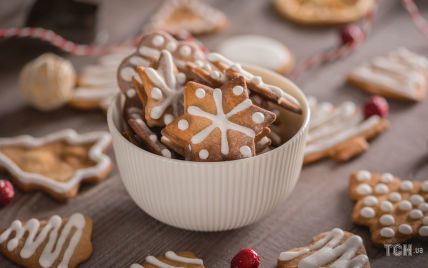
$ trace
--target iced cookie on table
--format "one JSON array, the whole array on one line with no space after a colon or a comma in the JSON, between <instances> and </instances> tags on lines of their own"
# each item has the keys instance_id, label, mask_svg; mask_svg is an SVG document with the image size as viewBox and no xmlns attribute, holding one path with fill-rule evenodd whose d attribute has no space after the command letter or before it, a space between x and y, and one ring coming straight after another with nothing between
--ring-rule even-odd
<instances>
[{"instance_id":1,"label":"iced cookie on table","mask_svg":"<svg viewBox=\"0 0 428 268\"><path fill-rule=\"evenodd\" d=\"M356 201L352 215L353 222L357 224L366 226L370 228L372 241L379 246L386 244L397 244L413 238L428 239L428 180L424 181L418 181L402 180L389 173L374 173L362 170L352 174L349 186L349 191L350 197Z\"/></svg>"},{"instance_id":2,"label":"iced cookie on table","mask_svg":"<svg viewBox=\"0 0 428 268\"><path fill-rule=\"evenodd\" d=\"M255 143L256 137L263 132L265 128L272 124L276 117L274 113L261 108L253 104L249 97L249 93L245 81L241 76L226 83L220 88L213 88L193 82L187 83L184 92L184 114L178 117L162 130L162 135L178 144L182 144L186 154L187 158L193 161L216 161L240 159L254 156L256 152Z\"/></svg>"},{"instance_id":3,"label":"iced cookie on table","mask_svg":"<svg viewBox=\"0 0 428 268\"><path fill-rule=\"evenodd\" d=\"M153 256L147 256L144 263L141 265L136 263L131 265L130 268L162 268L166 267L193 268L204 268L203 260L198 258L191 252L180 252L176 253L172 251L167 251L164 256L155 257Z\"/></svg>"},{"instance_id":4,"label":"iced cookie on table","mask_svg":"<svg viewBox=\"0 0 428 268\"><path fill-rule=\"evenodd\" d=\"M124 48L109 54L101 57L97 59L97 63L84 67L78 74L77 81L77 85L73 92L72 97L68 104L76 108L85 110L90 109L100 109L107 110L109 104L112 99L119 91L117 86L116 73L121 61L134 50L130 48Z\"/></svg>"},{"instance_id":5,"label":"iced cookie on table","mask_svg":"<svg viewBox=\"0 0 428 268\"><path fill-rule=\"evenodd\" d=\"M419 55L404 48L400 48L392 51L385 56L374 57L370 62L362 64L354 68L348 75L347 79L349 83L369 93L383 96L389 98L406 101L420 101L425 100L428 83L428 60L425 56Z\"/></svg>"},{"instance_id":6,"label":"iced cookie on table","mask_svg":"<svg viewBox=\"0 0 428 268\"><path fill-rule=\"evenodd\" d=\"M47 221L40 221L36 219L31 219L26 222L16 220L6 229L0 229L0 252L14 263L24 267L32 268L51 267L64 267L73 268L85 261L91 256L93 250L91 241L92 229L92 219L79 213L75 213L70 218L63 218L57 215L53 216Z\"/></svg>"},{"instance_id":7,"label":"iced cookie on table","mask_svg":"<svg viewBox=\"0 0 428 268\"><path fill-rule=\"evenodd\" d=\"M163 30L171 32L184 31L190 32L192 34L197 35L218 32L224 30L228 24L228 18L220 11L210 6L203 1L195 0L167 0L159 9L150 20L148 28Z\"/></svg>"},{"instance_id":8,"label":"iced cookie on table","mask_svg":"<svg viewBox=\"0 0 428 268\"><path fill-rule=\"evenodd\" d=\"M111 137L109 133L102 131L79 134L74 131L69 129L50 134L43 137L37 138L26 135L9 138L0 138L0 169L3 169L10 173L14 184L24 191L41 190L47 193L56 199L63 200L71 198L77 195L81 183L95 183L101 181L110 173L112 166L112 160L104 153L110 148L111 142Z\"/></svg>"},{"instance_id":9,"label":"iced cookie on table","mask_svg":"<svg viewBox=\"0 0 428 268\"><path fill-rule=\"evenodd\" d=\"M373 11L375 4L375 0L273 0L273 3L277 11L286 18L296 23L308 25L325 25L350 23L361 19L369 13Z\"/></svg>"},{"instance_id":10,"label":"iced cookie on table","mask_svg":"<svg viewBox=\"0 0 428 268\"><path fill-rule=\"evenodd\" d=\"M310 97L309 101L312 117L306 142L304 162L306 164L311 163L326 158L331 158L337 161L346 161L362 153L367 150L369 146L367 141L377 136L385 130L389 125L389 121L380 114L373 114L369 117L365 118L362 110L357 107L355 103L348 101L336 106L328 102L318 102L314 97Z\"/></svg>"},{"instance_id":11,"label":"iced cookie on table","mask_svg":"<svg viewBox=\"0 0 428 268\"><path fill-rule=\"evenodd\" d=\"M342 230L338 228L335 228L330 231L315 236L310 244L304 247L296 248L280 253L277 266L279 268L313 267L337 267L370 268L369 260L362 240L360 236Z\"/></svg>"},{"instance_id":12,"label":"iced cookie on table","mask_svg":"<svg viewBox=\"0 0 428 268\"><path fill-rule=\"evenodd\" d=\"M249 64L262 67L267 68L282 74L287 73L293 68L294 62L294 58L289 49L283 44L275 39L260 35L242 35L227 39L217 48L217 52L232 60L239 63Z\"/></svg>"}]
</instances>

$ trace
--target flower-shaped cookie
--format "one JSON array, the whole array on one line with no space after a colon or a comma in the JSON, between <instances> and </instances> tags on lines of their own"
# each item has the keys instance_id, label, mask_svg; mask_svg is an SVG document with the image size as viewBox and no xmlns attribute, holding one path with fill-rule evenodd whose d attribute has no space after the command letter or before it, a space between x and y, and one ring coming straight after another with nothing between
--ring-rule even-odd
<instances>
[{"instance_id":1,"label":"flower-shaped cookie","mask_svg":"<svg viewBox=\"0 0 428 268\"><path fill-rule=\"evenodd\" d=\"M400 243L414 237L428 238L428 181L418 181L400 180L389 173L377 174L362 170L355 173L351 176L349 188L350 195L356 202L352 215L353 222L357 224L368 226L370 228L372 240L377 245Z\"/></svg>"},{"instance_id":2,"label":"flower-shaped cookie","mask_svg":"<svg viewBox=\"0 0 428 268\"><path fill-rule=\"evenodd\" d=\"M177 144L183 144L186 152L186 158L195 161L215 161L239 159L254 156L255 154L255 140L258 135L275 120L276 117L274 113L263 109L253 104L249 97L248 92L244 78L238 77L226 83L220 88L211 88L207 86L193 82L189 82L186 86L184 94L184 115L177 118L162 130L163 135Z\"/></svg>"},{"instance_id":3,"label":"flower-shaped cookie","mask_svg":"<svg viewBox=\"0 0 428 268\"><path fill-rule=\"evenodd\" d=\"M176 253L172 251L167 251L164 256L155 257L153 256L147 256L143 265L137 264L138 263L132 264L130 268L148 268L169 267L176 267L199 268L204 268L203 260L198 258L191 252L180 252Z\"/></svg>"},{"instance_id":4,"label":"flower-shaped cookie","mask_svg":"<svg viewBox=\"0 0 428 268\"><path fill-rule=\"evenodd\" d=\"M163 126L170 123L177 116L182 113L180 107L182 99L184 84L186 81L186 75L178 71L174 63L171 53L166 50L162 50L157 67L157 69L141 67L138 67L137 70L141 78L146 97L145 110L145 117L149 125L156 126Z\"/></svg>"},{"instance_id":5,"label":"flower-shaped cookie","mask_svg":"<svg viewBox=\"0 0 428 268\"><path fill-rule=\"evenodd\" d=\"M83 134L79 134L70 129L57 132L40 138L36 138L29 136L20 136L12 138L0 138L0 169L3 168L10 173L16 185L24 191L39 190L43 190L55 198L61 200L71 198L77 195L78 190L82 182L97 182L102 180L110 173L112 165L111 160L104 152L110 147L111 141L111 137L109 133L101 131Z\"/></svg>"}]
</instances>

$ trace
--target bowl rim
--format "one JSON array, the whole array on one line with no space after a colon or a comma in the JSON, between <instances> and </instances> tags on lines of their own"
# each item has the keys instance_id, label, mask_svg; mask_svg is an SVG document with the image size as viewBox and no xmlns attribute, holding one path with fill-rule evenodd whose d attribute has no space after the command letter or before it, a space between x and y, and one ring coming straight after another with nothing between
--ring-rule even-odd
<instances>
[{"instance_id":1,"label":"bowl rim","mask_svg":"<svg viewBox=\"0 0 428 268\"><path fill-rule=\"evenodd\" d=\"M308 127L311 116L308 100L303 92L296 84L286 77L265 68L248 64L242 64L243 67L259 73L269 73L269 75L283 81L289 87L293 89L300 98L299 102L304 110L302 116L304 117L301 125L298 130L291 138L281 145L268 152L247 158L226 161L210 162L206 162L188 161L169 158L152 153L141 148L132 143L122 135L113 119L113 113L118 114L117 103L122 96L122 92L118 92L113 98L108 108L107 115L107 120L110 131L114 131L116 135L121 137L119 139L123 140L136 149L146 155L167 163L176 164L187 165L191 167L214 166L223 166L240 163L245 163L245 161L254 161L263 157L266 157L276 151L288 146L301 135Z\"/></svg>"}]
</instances>

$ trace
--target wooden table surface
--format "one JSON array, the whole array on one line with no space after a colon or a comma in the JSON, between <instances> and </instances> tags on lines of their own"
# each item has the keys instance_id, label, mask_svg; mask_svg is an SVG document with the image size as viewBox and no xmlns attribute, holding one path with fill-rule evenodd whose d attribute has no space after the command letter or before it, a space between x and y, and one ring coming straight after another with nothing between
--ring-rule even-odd
<instances>
[{"instance_id":1,"label":"wooden table surface","mask_svg":"<svg viewBox=\"0 0 428 268\"><path fill-rule=\"evenodd\" d=\"M354 226L351 221L352 202L347 195L348 177L353 170L362 169L390 172L404 178L423 180L428 178L428 102L413 105L391 101L391 128L379 138L372 142L369 151L360 157L346 164L340 164L327 160L304 168L299 181L292 195L263 220L250 226L232 231L216 233L205 233L184 231L163 224L150 217L138 208L127 194L116 169L107 180L97 185L83 187L78 197L66 203L58 203L42 193L25 193L18 191L13 203L0 210L0 227L7 227L13 219L45 218L55 214L66 216L78 211L91 216L94 221L93 243L94 254L82 267L126 267L135 262L142 262L147 254L159 255L168 250L190 250L203 258L207 267L229 267L231 258L242 247L253 247L262 257L262 267L273 267L280 252L293 247L306 245L315 234L337 227L357 233L363 237L372 267L427 267L428 257L428 243L420 241L410 241L414 247L423 247L425 254L409 257L387 257L384 248L375 248L371 242L367 228ZM16 40L0 41L0 137L24 134L41 135L65 128L74 128L81 132L103 129L107 129L105 115L101 112L82 112L67 108L47 113L38 112L26 105L19 93L17 80L19 71L23 64L43 52L56 50L35 40ZM307 94L336 103L350 99L362 105L367 96L344 83L344 75L356 64L402 45L428 56L428 42L417 31L399 2L390 0L382 5L372 34L366 44L353 55L342 61L328 65L303 77L299 84ZM335 28L307 28L294 25L278 16L269 1L227 0L212 0L212 4L222 10L229 16L231 24L226 32L201 38L212 50L223 40L236 34L255 33L270 36L282 41L294 52L298 60L337 43L337 32ZM158 6L160 1L127 0L123 1L105 1L100 14L100 28L109 31L112 41L128 37L136 32ZM80 67L91 60L72 57L73 62ZM0 256L0 267L14 267L9 261ZM428 18L428 2L418 1L425 14Z\"/></svg>"}]
</instances>

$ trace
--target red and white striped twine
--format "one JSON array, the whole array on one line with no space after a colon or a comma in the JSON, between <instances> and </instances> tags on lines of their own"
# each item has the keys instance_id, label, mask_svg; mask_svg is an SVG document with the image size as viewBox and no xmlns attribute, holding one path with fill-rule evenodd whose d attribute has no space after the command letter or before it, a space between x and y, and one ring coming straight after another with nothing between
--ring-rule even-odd
<instances>
[{"instance_id":1,"label":"red and white striped twine","mask_svg":"<svg viewBox=\"0 0 428 268\"><path fill-rule=\"evenodd\" d=\"M414 2L413 0L402 0L402 2L405 8L408 12L412 20L422 34L428 39L428 23L422 16L417 6Z\"/></svg>"}]
</instances>

